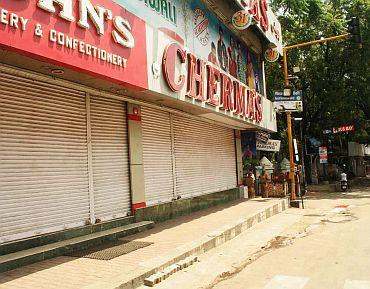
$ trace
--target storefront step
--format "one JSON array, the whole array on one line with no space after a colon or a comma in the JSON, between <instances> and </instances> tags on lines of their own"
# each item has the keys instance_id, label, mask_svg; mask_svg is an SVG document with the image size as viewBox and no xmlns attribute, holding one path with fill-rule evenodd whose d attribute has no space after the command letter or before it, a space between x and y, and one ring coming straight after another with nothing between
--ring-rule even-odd
<instances>
[{"instance_id":1,"label":"storefront step","mask_svg":"<svg viewBox=\"0 0 370 289\"><path fill-rule=\"evenodd\" d=\"M119 227L82 236L58 242L13 253L1 256L0 257L0 272L3 272L34 263L59 256L79 250L85 249L102 244L103 242L112 241L125 236L132 235L150 229L154 227L154 222L150 221L141 221L143 222L134 223Z\"/></svg>"},{"instance_id":2,"label":"storefront step","mask_svg":"<svg viewBox=\"0 0 370 289\"><path fill-rule=\"evenodd\" d=\"M18 240L2 244L0 244L0 256L24 250L42 246L49 244L66 240L102 231L124 226L131 224L135 222L135 218L132 216L126 217L103 222L95 224L92 224L80 227L68 229L51 233L45 234L23 239Z\"/></svg>"}]
</instances>

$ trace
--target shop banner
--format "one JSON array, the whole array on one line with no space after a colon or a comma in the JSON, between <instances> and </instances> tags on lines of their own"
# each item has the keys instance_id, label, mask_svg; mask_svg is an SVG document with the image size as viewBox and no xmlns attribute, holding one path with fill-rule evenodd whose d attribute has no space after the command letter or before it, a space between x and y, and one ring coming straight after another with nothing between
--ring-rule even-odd
<instances>
[{"instance_id":1,"label":"shop banner","mask_svg":"<svg viewBox=\"0 0 370 289\"><path fill-rule=\"evenodd\" d=\"M320 163L323 164L327 164L328 162L328 156L327 147L319 147L319 151Z\"/></svg>"},{"instance_id":2,"label":"shop banner","mask_svg":"<svg viewBox=\"0 0 370 289\"><path fill-rule=\"evenodd\" d=\"M42 0L34 1L0 0L0 46L46 61L87 73L132 87L144 89L148 89L146 38L146 26L145 22L111 1L94 0L66 1L52 1Z\"/></svg>"},{"instance_id":3,"label":"shop banner","mask_svg":"<svg viewBox=\"0 0 370 289\"><path fill-rule=\"evenodd\" d=\"M258 151L264 151L275 152L279 152L280 150L281 145L281 141L280 140L276 140L270 139L266 144L258 142L257 141L256 147Z\"/></svg>"}]
</instances>

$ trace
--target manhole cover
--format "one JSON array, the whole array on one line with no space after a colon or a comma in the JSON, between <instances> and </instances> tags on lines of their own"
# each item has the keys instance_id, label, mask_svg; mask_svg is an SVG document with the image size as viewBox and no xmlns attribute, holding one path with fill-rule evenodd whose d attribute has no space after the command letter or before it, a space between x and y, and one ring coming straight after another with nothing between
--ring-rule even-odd
<instances>
[{"instance_id":1,"label":"manhole cover","mask_svg":"<svg viewBox=\"0 0 370 289\"><path fill-rule=\"evenodd\" d=\"M83 258L87 258L101 260L110 260L120 256L148 246L154 243L150 242L132 241L124 240L116 240L118 241L111 242L104 244L91 248L79 251L77 251L66 254L67 256Z\"/></svg>"}]
</instances>

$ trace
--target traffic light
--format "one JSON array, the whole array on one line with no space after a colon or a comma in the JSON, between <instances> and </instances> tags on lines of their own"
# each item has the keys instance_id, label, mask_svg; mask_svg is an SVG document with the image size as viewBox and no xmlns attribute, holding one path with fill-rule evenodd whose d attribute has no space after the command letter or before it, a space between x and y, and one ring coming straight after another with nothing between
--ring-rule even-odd
<instances>
[{"instance_id":1,"label":"traffic light","mask_svg":"<svg viewBox=\"0 0 370 289\"><path fill-rule=\"evenodd\" d=\"M354 17L353 17L347 22L348 26L348 34L349 32L352 36L352 42L359 44L363 43L362 42L361 31L360 24L360 20L358 16Z\"/></svg>"}]
</instances>

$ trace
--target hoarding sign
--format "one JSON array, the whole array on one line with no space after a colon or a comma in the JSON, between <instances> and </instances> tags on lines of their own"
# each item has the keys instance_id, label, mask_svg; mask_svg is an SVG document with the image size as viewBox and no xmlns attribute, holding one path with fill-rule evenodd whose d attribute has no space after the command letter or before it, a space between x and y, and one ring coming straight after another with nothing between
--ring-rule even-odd
<instances>
[{"instance_id":1,"label":"hoarding sign","mask_svg":"<svg viewBox=\"0 0 370 289\"><path fill-rule=\"evenodd\" d=\"M134 87L146 89L148 86L146 48L146 26L144 21L138 18L111 1L94 0L66 1L48 1L44 0L32 1L18 1L0 0L1 21L0 26L0 46L63 66L95 75Z\"/></svg>"},{"instance_id":2,"label":"hoarding sign","mask_svg":"<svg viewBox=\"0 0 370 289\"><path fill-rule=\"evenodd\" d=\"M256 146L257 150L262 151L279 152L280 150L281 145L281 141L280 140L276 140L270 139L266 144L258 142L258 140Z\"/></svg>"},{"instance_id":3,"label":"hoarding sign","mask_svg":"<svg viewBox=\"0 0 370 289\"><path fill-rule=\"evenodd\" d=\"M323 164L327 164L328 162L328 156L327 147L319 147L319 151L320 163Z\"/></svg>"}]
</instances>

